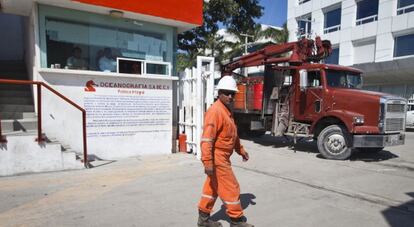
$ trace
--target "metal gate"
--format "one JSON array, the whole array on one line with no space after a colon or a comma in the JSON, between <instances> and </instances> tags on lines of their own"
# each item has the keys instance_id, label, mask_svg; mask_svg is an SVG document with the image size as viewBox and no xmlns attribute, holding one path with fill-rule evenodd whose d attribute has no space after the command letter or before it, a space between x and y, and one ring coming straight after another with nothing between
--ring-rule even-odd
<instances>
[{"instance_id":1,"label":"metal gate","mask_svg":"<svg viewBox=\"0 0 414 227\"><path fill-rule=\"evenodd\" d=\"M186 69L184 72L180 73L179 88L178 100L179 108L179 133L183 133L186 134L187 140L186 142L187 146L187 151L197 155L198 160L201 158L200 146L200 142L203 126L204 113L214 102L214 57L207 57L197 56L197 68L193 67L192 69Z\"/></svg>"}]
</instances>

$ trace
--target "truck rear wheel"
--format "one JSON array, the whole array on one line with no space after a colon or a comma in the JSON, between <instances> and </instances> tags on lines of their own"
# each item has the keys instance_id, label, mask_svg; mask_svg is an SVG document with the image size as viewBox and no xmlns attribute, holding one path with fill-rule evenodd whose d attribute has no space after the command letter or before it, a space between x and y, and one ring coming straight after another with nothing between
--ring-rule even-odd
<instances>
[{"instance_id":1,"label":"truck rear wheel","mask_svg":"<svg viewBox=\"0 0 414 227\"><path fill-rule=\"evenodd\" d=\"M349 144L350 140L350 136L346 130L342 126L336 125L332 125L323 129L319 135L317 140L317 144L319 152L327 159L342 160L348 159L351 156L352 152L351 146Z\"/></svg>"}]
</instances>

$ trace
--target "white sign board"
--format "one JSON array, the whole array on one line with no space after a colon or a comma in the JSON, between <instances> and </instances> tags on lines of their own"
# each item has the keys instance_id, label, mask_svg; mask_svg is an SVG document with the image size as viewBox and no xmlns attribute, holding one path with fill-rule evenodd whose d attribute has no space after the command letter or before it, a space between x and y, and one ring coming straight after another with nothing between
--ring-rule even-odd
<instances>
[{"instance_id":1,"label":"white sign board","mask_svg":"<svg viewBox=\"0 0 414 227\"><path fill-rule=\"evenodd\" d=\"M172 106L171 81L145 80L116 81L106 80L89 80L89 86L85 88L84 103L84 107L87 113L87 132L90 151L98 156L115 157L120 157L144 154L148 154L171 153L172 115Z\"/></svg>"},{"instance_id":2,"label":"white sign board","mask_svg":"<svg viewBox=\"0 0 414 227\"><path fill-rule=\"evenodd\" d=\"M47 72L42 75L43 80L74 102L83 107L86 111L88 153L102 159L116 159L151 154L169 154L172 150L172 117L173 113L172 104L172 86L173 80L169 79L149 78L114 76L75 75ZM45 91L42 94L43 123L46 136L57 138L61 143L69 145L78 152L82 153L82 135L81 112L52 93Z\"/></svg>"}]
</instances>

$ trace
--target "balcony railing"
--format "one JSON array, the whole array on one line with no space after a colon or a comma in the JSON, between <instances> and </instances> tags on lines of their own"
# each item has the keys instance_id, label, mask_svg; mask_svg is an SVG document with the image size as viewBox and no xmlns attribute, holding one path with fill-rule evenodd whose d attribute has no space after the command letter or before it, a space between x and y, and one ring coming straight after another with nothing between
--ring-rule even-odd
<instances>
[{"instance_id":1,"label":"balcony railing","mask_svg":"<svg viewBox=\"0 0 414 227\"><path fill-rule=\"evenodd\" d=\"M378 15L373 15L371 16L359 19L356 20L356 25L359 25L375 21L379 20L378 19Z\"/></svg>"},{"instance_id":2,"label":"balcony railing","mask_svg":"<svg viewBox=\"0 0 414 227\"><path fill-rule=\"evenodd\" d=\"M341 25L335 25L337 26L333 26L326 28L324 28L324 34L330 33L332 32L339 31L341 29Z\"/></svg>"},{"instance_id":3,"label":"balcony railing","mask_svg":"<svg viewBox=\"0 0 414 227\"><path fill-rule=\"evenodd\" d=\"M414 10L414 4L410 5L403 7L397 9L397 15L405 14L406 13L413 12Z\"/></svg>"},{"instance_id":4,"label":"balcony railing","mask_svg":"<svg viewBox=\"0 0 414 227\"><path fill-rule=\"evenodd\" d=\"M298 40L304 38L308 38L309 40L312 36L312 33L311 32L305 33L297 32L297 38Z\"/></svg>"}]
</instances>

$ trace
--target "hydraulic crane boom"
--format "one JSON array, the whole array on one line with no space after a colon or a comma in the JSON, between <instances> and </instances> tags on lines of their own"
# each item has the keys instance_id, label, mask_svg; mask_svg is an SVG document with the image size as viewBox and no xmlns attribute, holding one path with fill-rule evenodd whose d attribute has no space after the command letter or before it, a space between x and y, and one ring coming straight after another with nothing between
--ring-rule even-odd
<instances>
[{"instance_id":1,"label":"hydraulic crane boom","mask_svg":"<svg viewBox=\"0 0 414 227\"><path fill-rule=\"evenodd\" d=\"M313 40L304 38L299 41L281 44L276 44L268 46L260 50L254 52L247 55L242 56L238 59L225 65L222 72L222 76L231 75L233 71L238 68L256 66L265 65L288 62L292 65L299 65L308 62L318 62L323 59L329 56L332 51L331 44L329 40L323 40L323 42L319 36ZM284 54L288 53L291 52L290 56L281 56Z\"/></svg>"}]
</instances>

